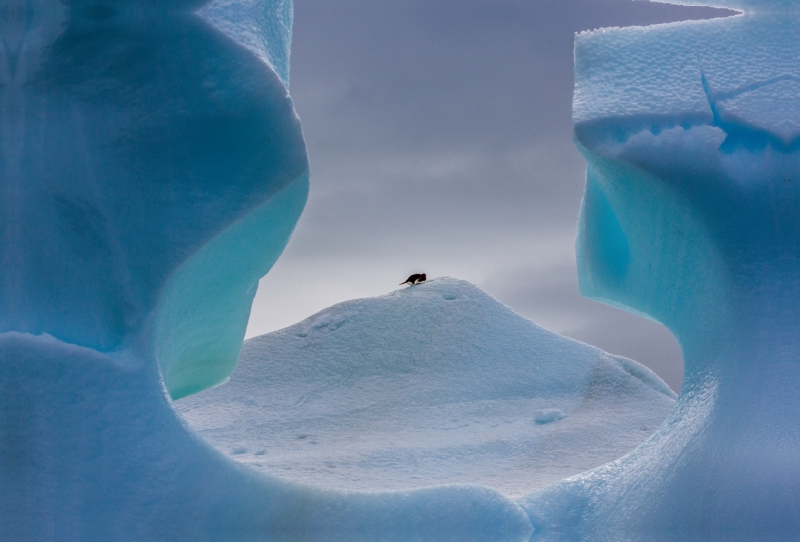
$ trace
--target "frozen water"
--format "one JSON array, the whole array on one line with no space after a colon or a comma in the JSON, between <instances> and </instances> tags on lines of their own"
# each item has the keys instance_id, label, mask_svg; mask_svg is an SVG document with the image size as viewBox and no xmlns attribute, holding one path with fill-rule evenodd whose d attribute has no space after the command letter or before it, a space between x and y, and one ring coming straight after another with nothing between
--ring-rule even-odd
<instances>
[{"instance_id":1,"label":"frozen water","mask_svg":"<svg viewBox=\"0 0 800 542\"><path fill-rule=\"evenodd\" d=\"M349 490L401 489L443 483L482 483L511 496L521 496L532 489L606 463L635 448L653 432L674 406L674 394L650 369L548 331L527 320L468 282L445 277L383 296L340 303L286 329L247 341L230 382L178 401L177 406L193 428L211 444L249 466L293 480Z\"/></svg>"},{"instance_id":2,"label":"frozen water","mask_svg":"<svg viewBox=\"0 0 800 542\"><path fill-rule=\"evenodd\" d=\"M223 381L236 363L257 282L280 254L304 206L308 185L308 164L300 126L286 87L291 4L283 0L218 2L204 9L203 0L140 1L29 0L0 2L0 338L0 541L284 541L424 540L525 541L532 529L523 509L494 490L479 486L451 486L396 493L352 494L322 490L267 477L231 461L190 432L169 401Z\"/></svg>"},{"instance_id":3,"label":"frozen water","mask_svg":"<svg viewBox=\"0 0 800 542\"><path fill-rule=\"evenodd\" d=\"M663 322L679 339L685 358L685 380L675 410L648 442L614 463L540 490L520 501L528 511L536 529L534 540L760 540L793 538L800 527L800 463L796 451L800 443L800 346L798 297L800 286L800 105L800 58L794 45L800 37L800 11L796 2L702 2L744 8L743 16L642 28L608 29L579 35L576 39L574 123L577 146L587 159L588 175L577 240L580 287L584 294Z\"/></svg>"},{"instance_id":4,"label":"frozen water","mask_svg":"<svg viewBox=\"0 0 800 542\"><path fill-rule=\"evenodd\" d=\"M258 279L278 258L302 210L308 189L308 164L300 126L287 91L291 6L286 0L142 1L27 0L0 4L0 262L0 540L201 540L454 540L496 541L555 540L762 539L794 537L800 528L800 374L797 294L800 287L800 162L798 15L795 1L718 0L715 5L743 8L744 14L729 19L581 34L576 43L575 135L589 165L577 247L581 288L586 294L661 321L674 331L685 351L686 379L675 409L653 437L630 454L606 466L543 488L516 503L485 485L449 485L411 491L360 493L306 486L260 474L210 447L188 429L169 401L223 382L234 368ZM614 412L614 394L641 406L636 396L667 401L662 384L636 364L588 349L581 365L576 343L553 337L490 303L487 312L538 344L497 341L503 330L478 310L465 325L475 336L447 342L448 335L421 340L415 325L395 320L401 336L384 336L386 366L364 377L351 358L328 356L327 374L304 360L307 383L285 372L277 383L306 401L294 407L317 413L317 426L286 417L296 445L308 450L346 437L333 426L329 442L321 438L322 421L350 419L357 430L377 421L386 439L410 434L400 415L379 416L379 407L412 398L429 407L419 414L429 429L450 430L462 459L495 457L502 473L510 465L488 430L488 421L525 408L530 442L556 454L559 437L582 469L591 453L578 446L578 426L605 423L634 445L630 423L640 412L599 418L582 405ZM395 302L417 302L444 318L423 330L448 330L446 304L482 307L480 294L445 281L394 294ZM335 350L358 318L338 308L280 339ZM273 444L244 432L226 449L237 458L270 458ZM571 371L543 365L532 381L523 354L537 360L541 352L564 353ZM331 376L371 410L336 402L323 385ZM444 463L433 461L424 476L451 476ZM478 430L474 438L457 425L466 415ZM368 445L349 452L376 462ZM471 448L470 438L481 439L488 457ZM415 345L417 358L390 354ZM444 448L431 431L434 452ZM510 373L496 370L505 357Z\"/></svg>"},{"instance_id":5,"label":"frozen water","mask_svg":"<svg viewBox=\"0 0 800 542\"><path fill-rule=\"evenodd\" d=\"M4 273L0 290L0 330L50 334L62 340L108 352L143 342L154 345L169 389L177 397L223 380L235 364L256 283L280 254L304 204L307 184L307 161L300 126L283 83L265 62L192 13L199 2L152 3L133 10L126 1L100 5L39 0L27 5L5 4L1 61L0 172L3 182L0 248ZM207 355L197 356L198 337L202 337ZM260 246L248 255L233 247Z\"/></svg>"},{"instance_id":6,"label":"frozen water","mask_svg":"<svg viewBox=\"0 0 800 542\"><path fill-rule=\"evenodd\" d=\"M274 0L266 3L262 0L213 0L198 11L200 15L235 41L248 49L270 65L281 78L288 89L289 83L289 63L293 14L293 5L291 0Z\"/></svg>"}]
</instances>

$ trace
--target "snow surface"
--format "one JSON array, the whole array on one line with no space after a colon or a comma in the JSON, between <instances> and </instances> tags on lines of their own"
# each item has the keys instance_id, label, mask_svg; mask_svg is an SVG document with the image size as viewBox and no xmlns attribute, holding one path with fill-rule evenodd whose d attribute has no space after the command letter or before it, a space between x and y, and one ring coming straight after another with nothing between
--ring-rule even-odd
<instances>
[{"instance_id":1,"label":"snow surface","mask_svg":"<svg viewBox=\"0 0 800 542\"><path fill-rule=\"evenodd\" d=\"M578 34L575 44L575 70L576 80L573 104L573 122L580 142L591 147L615 145L643 131L659 132L676 128L686 131L700 127L713 127L706 136L712 145L715 134L731 137L730 144L768 141L783 149L792 149L800 135L797 109L792 105L800 75L800 59L793 48L785 46L797 40L798 14L795 2L789 2L777 13L760 9L733 17L654 26L604 29ZM689 137L701 138L696 132Z\"/></svg>"},{"instance_id":2,"label":"snow surface","mask_svg":"<svg viewBox=\"0 0 800 542\"><path fill-rule=\"evenodd\" d=\"M441 278L378 297L340 303L286 329L246 341L230 382L178 401L178 410L203 438L238 461L262 471L293 480L347 490L401 489L436 484L480 482L511 496L520 496L535 488L600 465L621 456L648 438L673 407L675 395L656 375L642 365L547 331L522 317L470 283L450 278Z\"/></svg>"},{"instance_id":3,"label":"snow surface","mask_svg":"<svg viewBox=\"0 0 800 542\"><path fill-rule=\"evenodd\" d=\"M7 542L57 541L62 542L180 542L415 541L525 542L533 532L529 521L520 507L489 488L478 486L449 486L394 493L342 493L303 486L254 472L224 457L191 432L174 409L151 362L128 351L109 355L44 336L7 332L0 335L0 395L3 401L0 432L0 540Z\"/></svg>"},{"instance_id":4,"label":"snow surface","mask_svg":"<svg viewBox=\"0 0 800 542\"><path fill-rule=\"evenodd\" d=\"M796 2L741 2L723 4L744 7L744 14L729 18L640 28L606 29L576 37L574 117L576 144L587 160L588 171L576 245L581 293L661 322L677 336L685 356L685 379L675 409L648 441L616 462L541 489L519 501L531 515L537 541L795 540L800 529L800 357L800 252L800 53L800 5Z\"/></svg>"}]
</instances>

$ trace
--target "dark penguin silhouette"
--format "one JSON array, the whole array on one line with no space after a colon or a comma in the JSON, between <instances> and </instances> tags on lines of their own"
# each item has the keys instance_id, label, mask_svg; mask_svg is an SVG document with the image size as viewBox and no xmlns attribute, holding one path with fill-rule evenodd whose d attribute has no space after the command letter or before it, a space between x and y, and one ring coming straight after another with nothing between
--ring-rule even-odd
<instances>
[{"instance_id":1,"label":"dark penguin silhouette","mask_svg":"<svg viewBox=\"0 0 800 542\"><path fill-rule=\"evenodd\" d=\"M402 283L400 283L401 285L406 284L410 284L412 285L419 284L426 281L426 273L420 274L414 274L410 275L406 281Z\"/></svg>"}]
</instances>

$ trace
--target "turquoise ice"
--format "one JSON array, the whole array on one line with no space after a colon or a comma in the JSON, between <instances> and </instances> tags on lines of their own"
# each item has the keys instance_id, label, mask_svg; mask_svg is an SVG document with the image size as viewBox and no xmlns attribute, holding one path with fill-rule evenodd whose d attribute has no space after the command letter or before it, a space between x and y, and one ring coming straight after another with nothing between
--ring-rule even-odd
<instances>
[{"instance_id":1,"label":"turquoise ice","mask_svg":"<svg viewBox=\"0 0 800 542\"><path fill-rule=\"evenodd\" d=\"M576 36L573 122L577 146L587 160L588 172L577 243L580 286L585 295L654 319L666 325L679 339L685 358L685 381L673 414L648 442L618 461L537 492L522 500L536 529L533 540L773 540L793 538L800 527L800 456L800 331L800 53L800 7L797 2L721 0L697 3L736 8L744 13L728 18L640 28L606 29Z\"/></svg>"},{"instance_id":2,"label":"turquoise ice","mask_svg":"<svg viewBox=\"0 0 800 542\"><path fill-rule=\"evenodd\" d=\"M0 349L0 539L9 541L208 540L446 541L787 539L800 529L800 375L797 292L800 287L800 57L797 53L799 13L795 2L718 1L715 5L743 10L734 18L642 28L602 30L577 36L574 135L589 164L577 246L582 292L661 322L676 334L684 350L687 377L675 408L654 436L625 458L514 501L483 485L452 485L402 492L354 493L324 490L271 478L232 462L189 431L170 401L225 381L236 363L257 281L279 257L302 211L308 188L308 164L301 129L288 92L291 4L285 0L147 1L20 0L0 2ZM560 414L542 407L533 422L557 425Z\"/></svg>"}]
</instances>

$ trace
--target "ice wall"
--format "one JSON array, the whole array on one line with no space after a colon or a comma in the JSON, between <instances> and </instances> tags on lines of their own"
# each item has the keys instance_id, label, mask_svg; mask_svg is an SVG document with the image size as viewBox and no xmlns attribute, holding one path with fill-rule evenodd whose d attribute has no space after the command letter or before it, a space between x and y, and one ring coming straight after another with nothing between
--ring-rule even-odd
<instances>
[{"instance_id":1,"label":"ice wall","mask_svg":"<svg viewBox=\"0 0 800 542\"><path fill-rule=\"evenodd\" d=\"M535 540L759 540L792 538L800 527L800 459L796 452L800 443L800 303L800 58L796 45L800 38L800 8L797 2L741 1L702 2L744 11L736 17L642 28L608 29L577 35L575 53L575 90L573 115L576 144L587 160L588 172L577 243L580 285L583 294L661 321L677 335L685 356L685 381L673 414L648 442L617 462L535 493L522 501L536 526Z\"/></svg>"},{"instance_id":2,"label":"ice wall","mask_svg":"<svg viewBox=\"0 0 800 542\"><path fill-rule=\"evenodd\" d=\"M217 362L231 370L237 351L228 347L217 359L189 361L183 354L194 342L182 328L189 325L212 343L240 342L249 309L246 298L283 248L305 202L307 162L300 126L283 83L265 62L193 13L201 2L140 3L119 1L102 3L43 1L5 4L0 72L2 91L0 138L3 213L0 246L4 274L0 286L0 330L50 334L62 340L108 352L131 346L138 341L156 345L169 389L178 395L216 383L226 376L224 371L206 375ZM187 322L207 310L197 307L198 298L214 298L213 304L230 295L241 297L238 309L218 310L213 323ZM222 235L235 236L239 243L258 247L259 257L221 258L208 253L230 246L232 241L212 243ZM270 217L285 216L264 234L256 223L258 210L270 205L280 208L265 211Z\"/></svg>"},{"instance_id":3,"label":"ice wall","mask_svg":"<svg viewBox=\"0 0 800 542\"><path fill-rule=\"evenodd\" d=\"M308 165L300 126L286 88L292 4L285 0L204 1L200 0L0 0L0 431L0 540L11 542L47 540L74 541L427 540L525 540L532 529L521 508L491 489L475 486L451 486L402 493L354 494L328 492L269 478L238 466L201 442L184 424L169 401L220 382L230 373L237 358L257 282L279 256L304 206L308 184Z\"/></svg>"}]
</instances>

